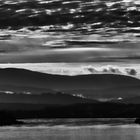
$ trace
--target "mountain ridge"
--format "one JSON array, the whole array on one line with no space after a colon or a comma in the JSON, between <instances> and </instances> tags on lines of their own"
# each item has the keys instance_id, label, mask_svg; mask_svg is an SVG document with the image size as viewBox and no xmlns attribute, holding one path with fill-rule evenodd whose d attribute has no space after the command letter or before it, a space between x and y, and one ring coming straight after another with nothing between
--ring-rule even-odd
<instances>
[{"instance_id":1,"label":"mountain ridge","mask_svg":"<svg viewBox=\"0 0 140 140\"><path fill-rule=\"evenodd\" d=\"M75 76L57 75L41 73L39 72L22 69L12 68L6 68L4 69L0 69L0 91L4 91L23 92L31 92L35 94L46 92L54 92L52 93L59 92L63 92L70 94L82 94L86 97L85 95L87 94L94 98L97 97L103 96L108 97L112 97L112 96L116 97L120 97L121 94L124 97L138 96L139 95L140 87L140 80L136 78L128 76L123 75L111 74L99 74L79 75Z\"/></svg>"}]
</instances>

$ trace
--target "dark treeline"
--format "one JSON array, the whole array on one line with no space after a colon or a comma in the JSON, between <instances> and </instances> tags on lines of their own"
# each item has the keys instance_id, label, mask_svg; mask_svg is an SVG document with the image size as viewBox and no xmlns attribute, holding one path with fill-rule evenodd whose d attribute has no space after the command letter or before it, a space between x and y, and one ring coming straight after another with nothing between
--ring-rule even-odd
<instances>
[{"instance_id":1,"label":"dark treeline","mask_svg":"<svg viewBox=\"0 0 140 140\"><path fill-rule=\"evenodd\" d=\"M127 104L109 103L99 103L97 104L79 104L63 106L55 105L51 106L41 105L39 105L43 107L42 108L34 109L36 108L28 109L30 108L30 104L25 106L29 108L27 109L26 109L10 110L7 109L6 111L16 118L18 119L33 118L131 118L140 117L140 105L138 104ZM17 105L18 107L18 104Z\"/></svg>"}]
</instances>

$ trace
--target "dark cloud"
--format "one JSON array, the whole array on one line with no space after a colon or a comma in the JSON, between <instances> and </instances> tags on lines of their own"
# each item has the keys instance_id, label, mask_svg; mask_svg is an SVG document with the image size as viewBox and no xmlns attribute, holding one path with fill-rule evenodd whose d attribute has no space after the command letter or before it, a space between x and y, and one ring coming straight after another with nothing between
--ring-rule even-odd
<instances>
[{"instance_id":1,"label":"dark cloud","mask_svg":"<svg viewBox=\"0 0 140 140\"><path fill-rule=\"evenodd\" d=\"M136 76L137 75L137 71L134 69L126 69L127 74L130 75Z\"/></svg>"}]
</instances>

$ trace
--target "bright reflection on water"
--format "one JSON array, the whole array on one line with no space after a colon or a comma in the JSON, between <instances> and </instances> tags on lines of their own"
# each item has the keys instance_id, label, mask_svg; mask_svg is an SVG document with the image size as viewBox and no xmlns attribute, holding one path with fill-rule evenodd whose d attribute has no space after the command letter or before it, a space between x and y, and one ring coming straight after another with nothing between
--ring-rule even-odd
<instances>
[{"instance_id":1,"label":"bright reflection on water","mask_svg":"<svg viewBox=\"0 0 140 140\"><path fill-rule=\"evenodd\" d=\"M19 127L14 126L10 127L1 127L0 130L0 140L139 140L140 138L140 126L132 123L127 123L129 124L123 123L121 124L117 122L116 124L112 123L106 124L98 124L92 125L94 124L84 125L72 125L62 124L62 123L58 125L47 125L45 121L44 122L44 126L43 124L39 125L27 125ZM55 123L57 123L58 119L57 122L55 119ZM60 122L62 121L61 119Z\"/></svg>"}]
</instances>

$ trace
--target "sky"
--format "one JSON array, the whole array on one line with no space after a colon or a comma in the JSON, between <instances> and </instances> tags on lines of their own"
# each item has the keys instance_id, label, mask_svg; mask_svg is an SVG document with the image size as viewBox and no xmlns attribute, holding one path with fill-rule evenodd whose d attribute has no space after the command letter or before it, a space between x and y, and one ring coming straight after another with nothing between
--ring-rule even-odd
<instances>
[{"instance_id":1,"label":"sky","mask_svg":"<svg viewBox=\"0 0 140 140\"><path fill-rule=\"evenodd\" d=\"M102 73L103 69L107 68L109 73L111 68L117 69L116 73L121 74L127 74L126 70L134 68L137 72L136 77L140 78L140 66L139 62L140 52L139 43L139 39L130 34L121 35L110 37L103 37L97 34L87 35L77 35L69 33L63 33L49 32L47 33L39 31L28 31L26 28L18 31L10 30L1 30L0 35L0 68L7 68L12 67L17 68L21 68L47 73L55 74L74 75L85 74L98 73Z\"/></svg>"},{"instance_id":2,"label":"sky","mask_svg":"<svg viewBox=\"0 0 140 140\"><path fill-rule=\"evenodd\" d=\"M136 71L136 75L134 75L135 77L140 78L140 64L132 64L126 63L128 64L120 63L111 63L113 62L107 63L95 63L89 62L91 63L13 63L15 64L11 63L0 64L0 68L19 68L26 69L30 70L35 71L52 74L67 75L75 75L92 74L113 73L118 74L129 75L128 71L129 72L132 68L133 69ZM114 71L116 72L112 72L112 69L116 70ZM104 70L108 70L106 71L104 73Z\"/></svg>"},{"instance_id":3,"label":"sky","mask_svg":"<svg viewBox=\"0 0 140 140\"><path fill-rule=\"evenodd\" d=\"M69 33L51 33L33 32L29 32L21 31L23 32L13 31L1 31L0 36L0 63L53 63L57 62L61 63L82 62L136 62L139 57L140 57L139 38L136 38L130 34L126 35L120 35L113 37L102 37L97 34L89 35L77 35Z\"/></svg>"},{"instance_id":4,"label":"sky","mask_svg":"<svg viewBox=\"0 0 140 140\"><path fill-rule=\"evenodd\" d=\"M104 2L99 0L91 1L73 1L73 2L61 0L52 1L42 0L34 0L30 2L25 0L18 1L16 0L3 0L0 2L1 8L1 14L5 13L4 19L2 15L0 19L2 25L0 28L0 67L18 67L47 73L75 75L76 74L86 74L93 73L88 69L97 69L93 71L97 73L101 71L105 68L117 68L120 73L125 73L127 68L135 68L138 72L138 78L140 73L139 67L140 49L139 45L140 43L139 36L140 38L139 15L139 0L109 0ZM65 17L68 20L64 21L62 17L66 14L71 17L70 20ZM110 15L114 20L110 20ZM87 19L83 23L83 18ZM98 16L96 18L92 15ZM15 22L19 20L19 23ZM17 29L15 25L18 25ZM21 22L26 20L26 22Z\"/></svg>"}]
</instances>

